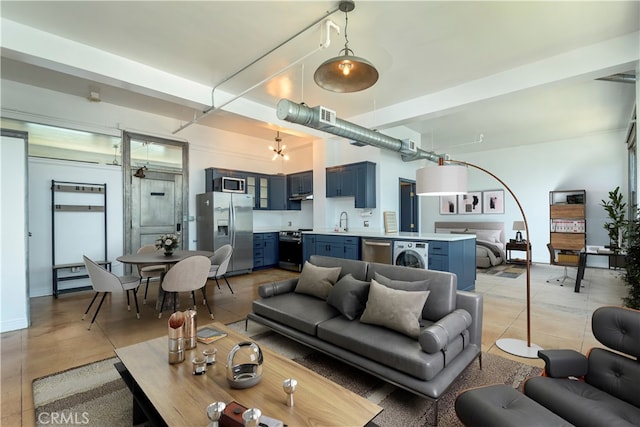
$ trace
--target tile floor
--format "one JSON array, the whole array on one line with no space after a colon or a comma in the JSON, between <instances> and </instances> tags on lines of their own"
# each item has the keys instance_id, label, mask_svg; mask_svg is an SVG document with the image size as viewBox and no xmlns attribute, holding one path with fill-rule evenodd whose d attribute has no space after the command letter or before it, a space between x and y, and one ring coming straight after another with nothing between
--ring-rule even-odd
<instances>
[{"instance_id":1,"label":"tile floor","mask_svg":"<svg viewBox=\"0 0 640 427\"><path fill-rule=\"evenodd\" d=\"M107 298L91 331L86 329L90 319L80 320L92 296L90 291L62 295L57 300L51 297L31 298L31 328L5 333L0 335L1 363L1 426L30 426L35 424L31 383L36 378L113 356L112 349L166 334L166 313L160 321L154 309L155 298L151 297L147 304L141 307L141 319L137 320L134 313L124 310L124 294ZM567 282L563 287L545 280L562 275L562 268L537 263L531 267L531 342L545 348L570 348L583 351L597 344L590 331L590 316L595 308L605 305L620 305L626 290L619 271L589 268L586 272L584 286L580 293L573 292L573 283ZM476 290L484 295L484 306L482 350L542 367L541 360L520 358L506 353L495 346L496 339L507 337L526 340L526 282L524 274L515 279L498 277L481 273L477 275ZM212 302L217 321L228 323L244 318L257 294L257 285L295 276L295 272L273 269L230 278L235 293L231 294L226 286L218 289L210 282L207 288L208 299ZM206 311L199 311L199 324L206 322ZM150 295L157 289L157 284L152 284Z\"/></svg>"}]
</instances>

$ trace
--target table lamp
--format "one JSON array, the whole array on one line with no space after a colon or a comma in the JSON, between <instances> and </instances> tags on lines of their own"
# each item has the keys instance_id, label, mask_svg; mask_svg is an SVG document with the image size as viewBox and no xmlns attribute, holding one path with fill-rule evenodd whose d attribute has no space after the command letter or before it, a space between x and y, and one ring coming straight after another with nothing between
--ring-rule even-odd
<instances>
[{"instance_id":1,"label":"table lamp","mask_svg":"<svg viewBox=\"0 0 640 427\"><path fill-rule=\"evenodd\" d=\"M516 234L516 240L515 238L516 243L520 243L524 242L521 231L525 230L525 228L524 221L514 221L513 224L513 230L517 231Z\"/></svg>"}]
</instances>

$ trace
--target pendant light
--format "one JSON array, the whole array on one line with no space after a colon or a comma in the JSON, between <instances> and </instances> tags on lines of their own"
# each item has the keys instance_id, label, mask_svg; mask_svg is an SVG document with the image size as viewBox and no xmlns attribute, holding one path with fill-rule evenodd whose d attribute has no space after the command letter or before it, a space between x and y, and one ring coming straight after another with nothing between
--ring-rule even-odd
<instances>
[{"instance_id":1,"label":"pendant light","mask_svg":"<svg viewBox=\"0 0 640 427\"><path fill-rule=\"evenodd\" d=\"M314 81L321 87L326 90L339 93L346 93L362 91L372 86L377 82L379 75L375 67L366 59L355 56L353 51L348 46L349 42L347 33L348 21L348 12L354 11L355 5L354 1L348 0L342 0L339 5L339 10L345 12L345 47L340 52L341 55L330 59L326 61L318 67L314 74Z\"/></svg>"},{"instance_id":2,"label":"pendant light","mask_svg":"<svg viewBox=\"0 0 640 427\"><path fill-rule=\"evenodd\" d=\"M279 131L277 131L277 135L275 139L276 143L277 143L277 147L271 146L269 146L269 150L273 151L274 153L273 158L272 156L272 161L277 159L279 155L280 156L285 160L289 160L289 156L285 154L284 153L284 149L286 148L286 144L281 146L280 144L282 140L279 135Z\"/></svg>"}]
</instances>

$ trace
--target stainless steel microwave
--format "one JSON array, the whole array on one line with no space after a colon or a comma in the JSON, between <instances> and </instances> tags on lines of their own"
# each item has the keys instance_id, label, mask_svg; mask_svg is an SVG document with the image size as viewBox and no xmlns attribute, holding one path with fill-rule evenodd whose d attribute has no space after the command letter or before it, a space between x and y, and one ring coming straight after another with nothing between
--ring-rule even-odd
<instances>
[{"instance_id":1,"label":"stainless steel microwave","mask_svg":"<svg viewBox=\"0 0 640 427\"><path fill-rule=\"evenodd\" d=\"M221 177L214 180L214 190L223 192L246 193L245 184L246 186L245 179L241 178L229 177Z\"/></svg>"}]
</instances>

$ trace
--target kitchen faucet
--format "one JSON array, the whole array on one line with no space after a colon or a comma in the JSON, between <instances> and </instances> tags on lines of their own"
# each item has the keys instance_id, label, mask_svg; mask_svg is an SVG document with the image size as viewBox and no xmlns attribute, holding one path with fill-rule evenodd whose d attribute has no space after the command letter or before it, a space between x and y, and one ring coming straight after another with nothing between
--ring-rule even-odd
<instances>
[{"instance_id":1,"label":"kitchen faucet","mask_svg":"<svg viewBox=\"0 0 640 427\"><path fill-rule=\"evenodd\" d=\"M342 211L340 215L339 226L339 228L346 232L347 230L348 232L348 215L346 211ZM344 217L344 228L343 225L343 215Z\"/></svg>"}]
</instances>

